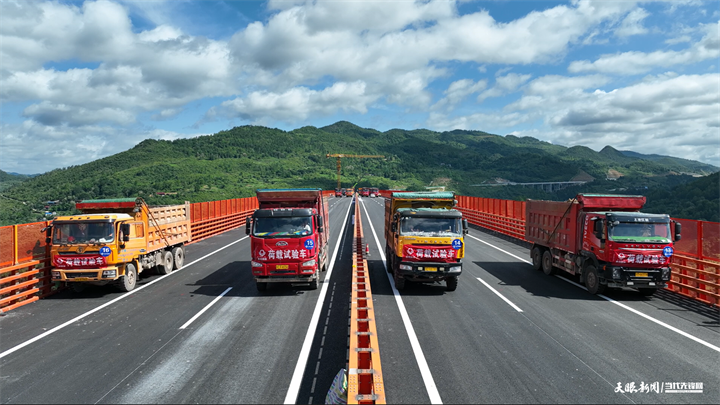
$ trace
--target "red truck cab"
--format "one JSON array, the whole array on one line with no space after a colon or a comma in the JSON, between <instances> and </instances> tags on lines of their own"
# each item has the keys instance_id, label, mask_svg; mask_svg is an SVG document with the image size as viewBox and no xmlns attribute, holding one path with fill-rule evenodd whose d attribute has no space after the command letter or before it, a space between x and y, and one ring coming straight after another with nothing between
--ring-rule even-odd
<instances>
[{"instance_id":1,"label":"red truck cab","mask_svg":"<svg viewBox=\"0 0 720 405\"><path fill-rule=\"evenodd\" d=\"M651 214L639 212L646 200L644 196L600 195L595 194L579 194L570 202L537 201L531 200L526 203L526 240L532 242L531 255L533 267L550 275L559 270L578 276L592 294L602 293L606 287L633 287L646 296L654 294L657 289L666 287L671 275L670 261L673 254L673 241L680 240L681 226L665 214Z\"/></svg>"},{"instance_id":2,"label":"red truck cab","mask_svg":"<svg viewBox=\"0 0 720 405\"><path fill-rule=\"evenodd\" d=\"M370 195L370 189L368 188L362 188L360 191L360 196L365 197L369 197Z\"/></svg>"},{"instance_id":3,"label":"red truck cab","mask_svg":"<svg viewBox=\"0 0 720 405\"><path fill-rule=\"evenodd\" d=\"M329 231L327 198L323 196L321 189L261 189L256 191L259 207L247 221L246 232L251 238L252 272L259 291L265 291L269 283L309 283L312 289L317 289L319 285L319 272L327 270L328 258L328 239Z\"/></svg>"}]
</instances>

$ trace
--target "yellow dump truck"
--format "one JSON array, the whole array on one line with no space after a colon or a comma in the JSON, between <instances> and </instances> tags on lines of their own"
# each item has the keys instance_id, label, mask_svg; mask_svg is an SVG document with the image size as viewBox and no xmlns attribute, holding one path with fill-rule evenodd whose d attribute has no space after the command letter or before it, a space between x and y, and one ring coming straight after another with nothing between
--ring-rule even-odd
<instances>
[{"instance_id":1,"label":"yellow dump truck","mask_svg":"<svg viewBox=\"0 0 720 405\"><path fill-rule=\"evenodd\" d=\"M130 291L135 288L139 273L148 269L154 269L162 275L182 267L185 255L184 247L191 239L189 201L181 205L159 206L148 206L141 197L127 199L87 200L75 204L82 214L57 217L46 230L48 239L51 244L52 280L67 283L77 291L83 289L87 284L102 285L114 283L123 291Z\"/></svg>"},{"instance_id":2,"label":"yellow dump truck","mask_svg":"<svg viewBox=\"0 0 720 405\"><path fill-rule=\"evenodd\" d=\"M462 259L464 255L464 236L468 231L467 220L462 218L462 213L454 208L457 202L453 192L394 192L385 201L385 228L387 271L393 273L395 285L398 290L403 290L407 281L428 283L445 281L448 292L457 289L458 276L462 273Z\"/></svg>"}]
</instances>

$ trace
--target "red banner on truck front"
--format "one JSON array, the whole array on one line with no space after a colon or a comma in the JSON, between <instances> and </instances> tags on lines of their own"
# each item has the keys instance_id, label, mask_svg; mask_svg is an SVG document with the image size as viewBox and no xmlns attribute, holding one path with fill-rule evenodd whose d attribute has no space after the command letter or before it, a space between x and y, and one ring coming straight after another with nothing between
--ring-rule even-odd
<instances>
[{"instance_id":1,"label":"red banner on truck front","mask_svg":"<svg viewBox=\"0 0 720 405\"><path fill-rule=\"evenodd\" d=\"M81 256L75 255L73 256L56 256L53 261L53 265L57 268L90 268L105 267L107 264L104 256Z\"/></svg>"},{"instance_id":2,"label":"red banner on truck front","mask_svg":"<svg viewBox=\"0 0 720 405\"><path fill-rule=\"evenodd\" d=\"M403 245L403 258L406 259L429 260L440 262L448 262L455 261L457 252L456 250L449 246L431 246Z\"/></svg>"},{"instance_id":3,"label":"red banner on truck front","mask_svg":"<svg viewBox=\"0 0 720 405\"><path fill-rule=\"evenodd\" d=\"M650 252L639 250L636 251L626 250L622 252L615 252L615 262L619 264L647 264L666 265L670 263L670 258L665 256L661 253L654 254L650 254Z\"/></svg>"}]
</instances>

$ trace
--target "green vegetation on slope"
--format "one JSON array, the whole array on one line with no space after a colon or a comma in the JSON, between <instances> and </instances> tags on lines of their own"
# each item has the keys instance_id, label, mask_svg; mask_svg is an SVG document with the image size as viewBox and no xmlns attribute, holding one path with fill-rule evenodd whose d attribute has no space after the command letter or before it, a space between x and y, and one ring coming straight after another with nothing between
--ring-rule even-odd
<instances>
[{"instance_id":1,"label":"green vegetation on slope","mask_svg":"<svg viewBox=\"0 0 720 405\"><path fill-rule=\"evenodd\" d=\"M689 182L693 177L672 175L667 173L709 173L719 171L715 166L675 158L643 159L644 155L630 156L607 147L598 153L584 147L567 148L527 137L500 136L478 131L458 130L440 133L423 129L409 131L395 129L384 132L363 128L342 121L323 128L303 127L289 132L259 126L244 126L206 136L172 141L145 140L130 150L82 165L55 170L10 186L0 194L0 225L44 220L46 210L60 214L74 212L74 202L83 199L129 197L141 196L151 204L171 204L186 201L196 202L253 196L255 188L318 187L331 190L336 187L336 158L326 158L326 154L384 155L386 159L368 158L342 158L342 186L371 186L387 189L423 190L427 186L444 186L461 194L513 199L541 198L560 199L568 192L585 191L607 192L611 189L641 189L647 192ZM479 187L475 185L501 178L515 182L567 181L582 171L597 179L579 188L568 189L556 194L548 194L530 187ZM611 170L623 176L615 181L604 180ZM48 206L48 201L58 202Z\"/></svg>"}]
</instances>

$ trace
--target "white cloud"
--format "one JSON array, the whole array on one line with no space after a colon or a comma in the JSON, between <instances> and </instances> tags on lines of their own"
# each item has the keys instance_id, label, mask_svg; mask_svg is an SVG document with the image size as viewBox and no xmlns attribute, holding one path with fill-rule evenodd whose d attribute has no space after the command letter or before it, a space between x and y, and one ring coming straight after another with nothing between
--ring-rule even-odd
<instances>
[{"instance_id":1,"label":"white cloud","mask_svg":"<svg viewBox=\"0 0 720 405\"><path fill-rule=\"evenodd\" d=\"M270 0L266 19L241 26L228 42L192 35L192 23L184 24L177 1L146 2L97 0L75 5L58 2L0 2L0 102L13 105L22 124L3 124L3 170L6 151L25 153L18 142L43 144L57 138L61 144L54 152L57 162L77 162L66 139L95 145L82 153L87 157L119 152L144 136L173 137L177 134L152 132L143 127L146 116L161 126L201 104L208 110L204 121L224 119L273 126L280 122L304 124L318 117L403 109L413 117L430 112L427 122L440 128L469 128L502 133L541 120L549 133L571 133L615 121L621 127L608 129L620 139L630 122L650 125L667 118L666 131L674 127L675 112L655 101L643 111L632 98L664 89L681 113L697 118L699 127L717 129L718 122L706 117L706 107L692 85L706 76L669 72L644 78L632 86L619 79L616 86L609 74L647 73L652 68L690 64L719 57L718 23L687 29L679 22L666 43L679 44L690 38L690 46L680 51L635 48L627 52L569 64L572 74L603 73L569 78L551 74L564 58L586 44L618 39L609 30L621 37L643 33L650 13L632 1L615 2L579 0L533 12L506 23L495 20L487 10L461 15L454 1L399 1L391 2ZM495 114L488 110L462 117L455 112L474 107L477 101L507 95L522 91L522 98ZM537 78L510 72L519 64L546 75ZM691 94L684 97L661 83L685 83ZM432 83L442 77L451 83L443 93L434 95ZM145 31L132 24L138 15L154 24ZM404 118L392 117L394 123L417 128L418 122L407 123ZM490 89L485 73L495 71L495 83ZM615 91L597 90L607 85L618 87ZM715 105L712 96L705 95L710 106ZM616 105L604 105L602 100L612 100Z\"/></svg>"},{"instance_id":2,"label":"white cloud","mask_svg":"<svg viewBox=\"0 0 720 405\"><path fill-rule=\"evenodd\" d=\"M477 100L479 103L483 102L487 98L504 96L515 91L523 84L533 76L529 74L522 75L514 73L510 73L504 76L500 76L496 77L496 85L478 95Z\"/></svg>"},{"instance_id":3,"label":"white cloud","mask_svg":"<svg viewBox=\"0 0 720 405\"><path fill-rule=\"evenodd\" d=\"M603 55L593 62L585 60L572 62L567 70L572 73L595 72L622 74L632 74L645 73L656 67L668 67L676 65L686 65L720 57L720 39L718 33L720 23L707 25L703 27L705 35L701 40L683 51L658 51L650 52L632 51L609 55Z\"/></svg>"},{"instance_id":4,"label":"white cloud","mask_svg":"<svg viewBox=\"0 0 720 405\"><path fill-rule=\"evenodd\" d=\"M432 108L437 110L444 108L449 109L453 108L464 100L468 96L474 93L481 91L487 87L487 80L480 80L476 82L471 79L463 79L452 82L444 93L445 97L439 100Z\"/></svg>"},{"instance_id":5,"label":"white cloud","mask_svg":"<svg viewBox=\"0 0 720 405\"><path fill-rule=\"evenodd\" d=\"M318 91L302 87L293 88L281 93L275 93L267 91L255 91L242 98L238 98L223 102L221 108L213 108L205 119L214 119L218 117L240 117L258 124L264 125L271 120L278 120L290 123L304 122L311 114L328 115L332 114L339 110L350 112L365 113L368 104L374 101L373 96L365 94L366 87L365 83L358 81L350 83L340 82L322 90Z\"/></svg>"},{"instance_id":6,"label":"white cloud","mask_svg":"<svg viewBox=\"0 0 720 405\"><path fill-rule=\"evenodd\" d=\"M622 22L619 28L615 31L615 35L621 37L626 37L634 35L644 34L649 31L642 25L642 21L649 16L648 12L641 8L637 8L629 13Z\"/></svg>"},{"instance_id":7,"label":"white cloud","mask_svg":"<svg viewBox=\"0 0 720 405\"><path fill-rule=\"evenodd\" d=\"M62 125L51 126L28 120L18 124L0 124L0 142L3 151L2 170L29 174L42 173L56 168L84 164L131 148L145 139L164 139L168 140L197 136L177 133L171 131L133 127L116 127L92 125L73 127Z\"/></svg>"}]
</instances>

